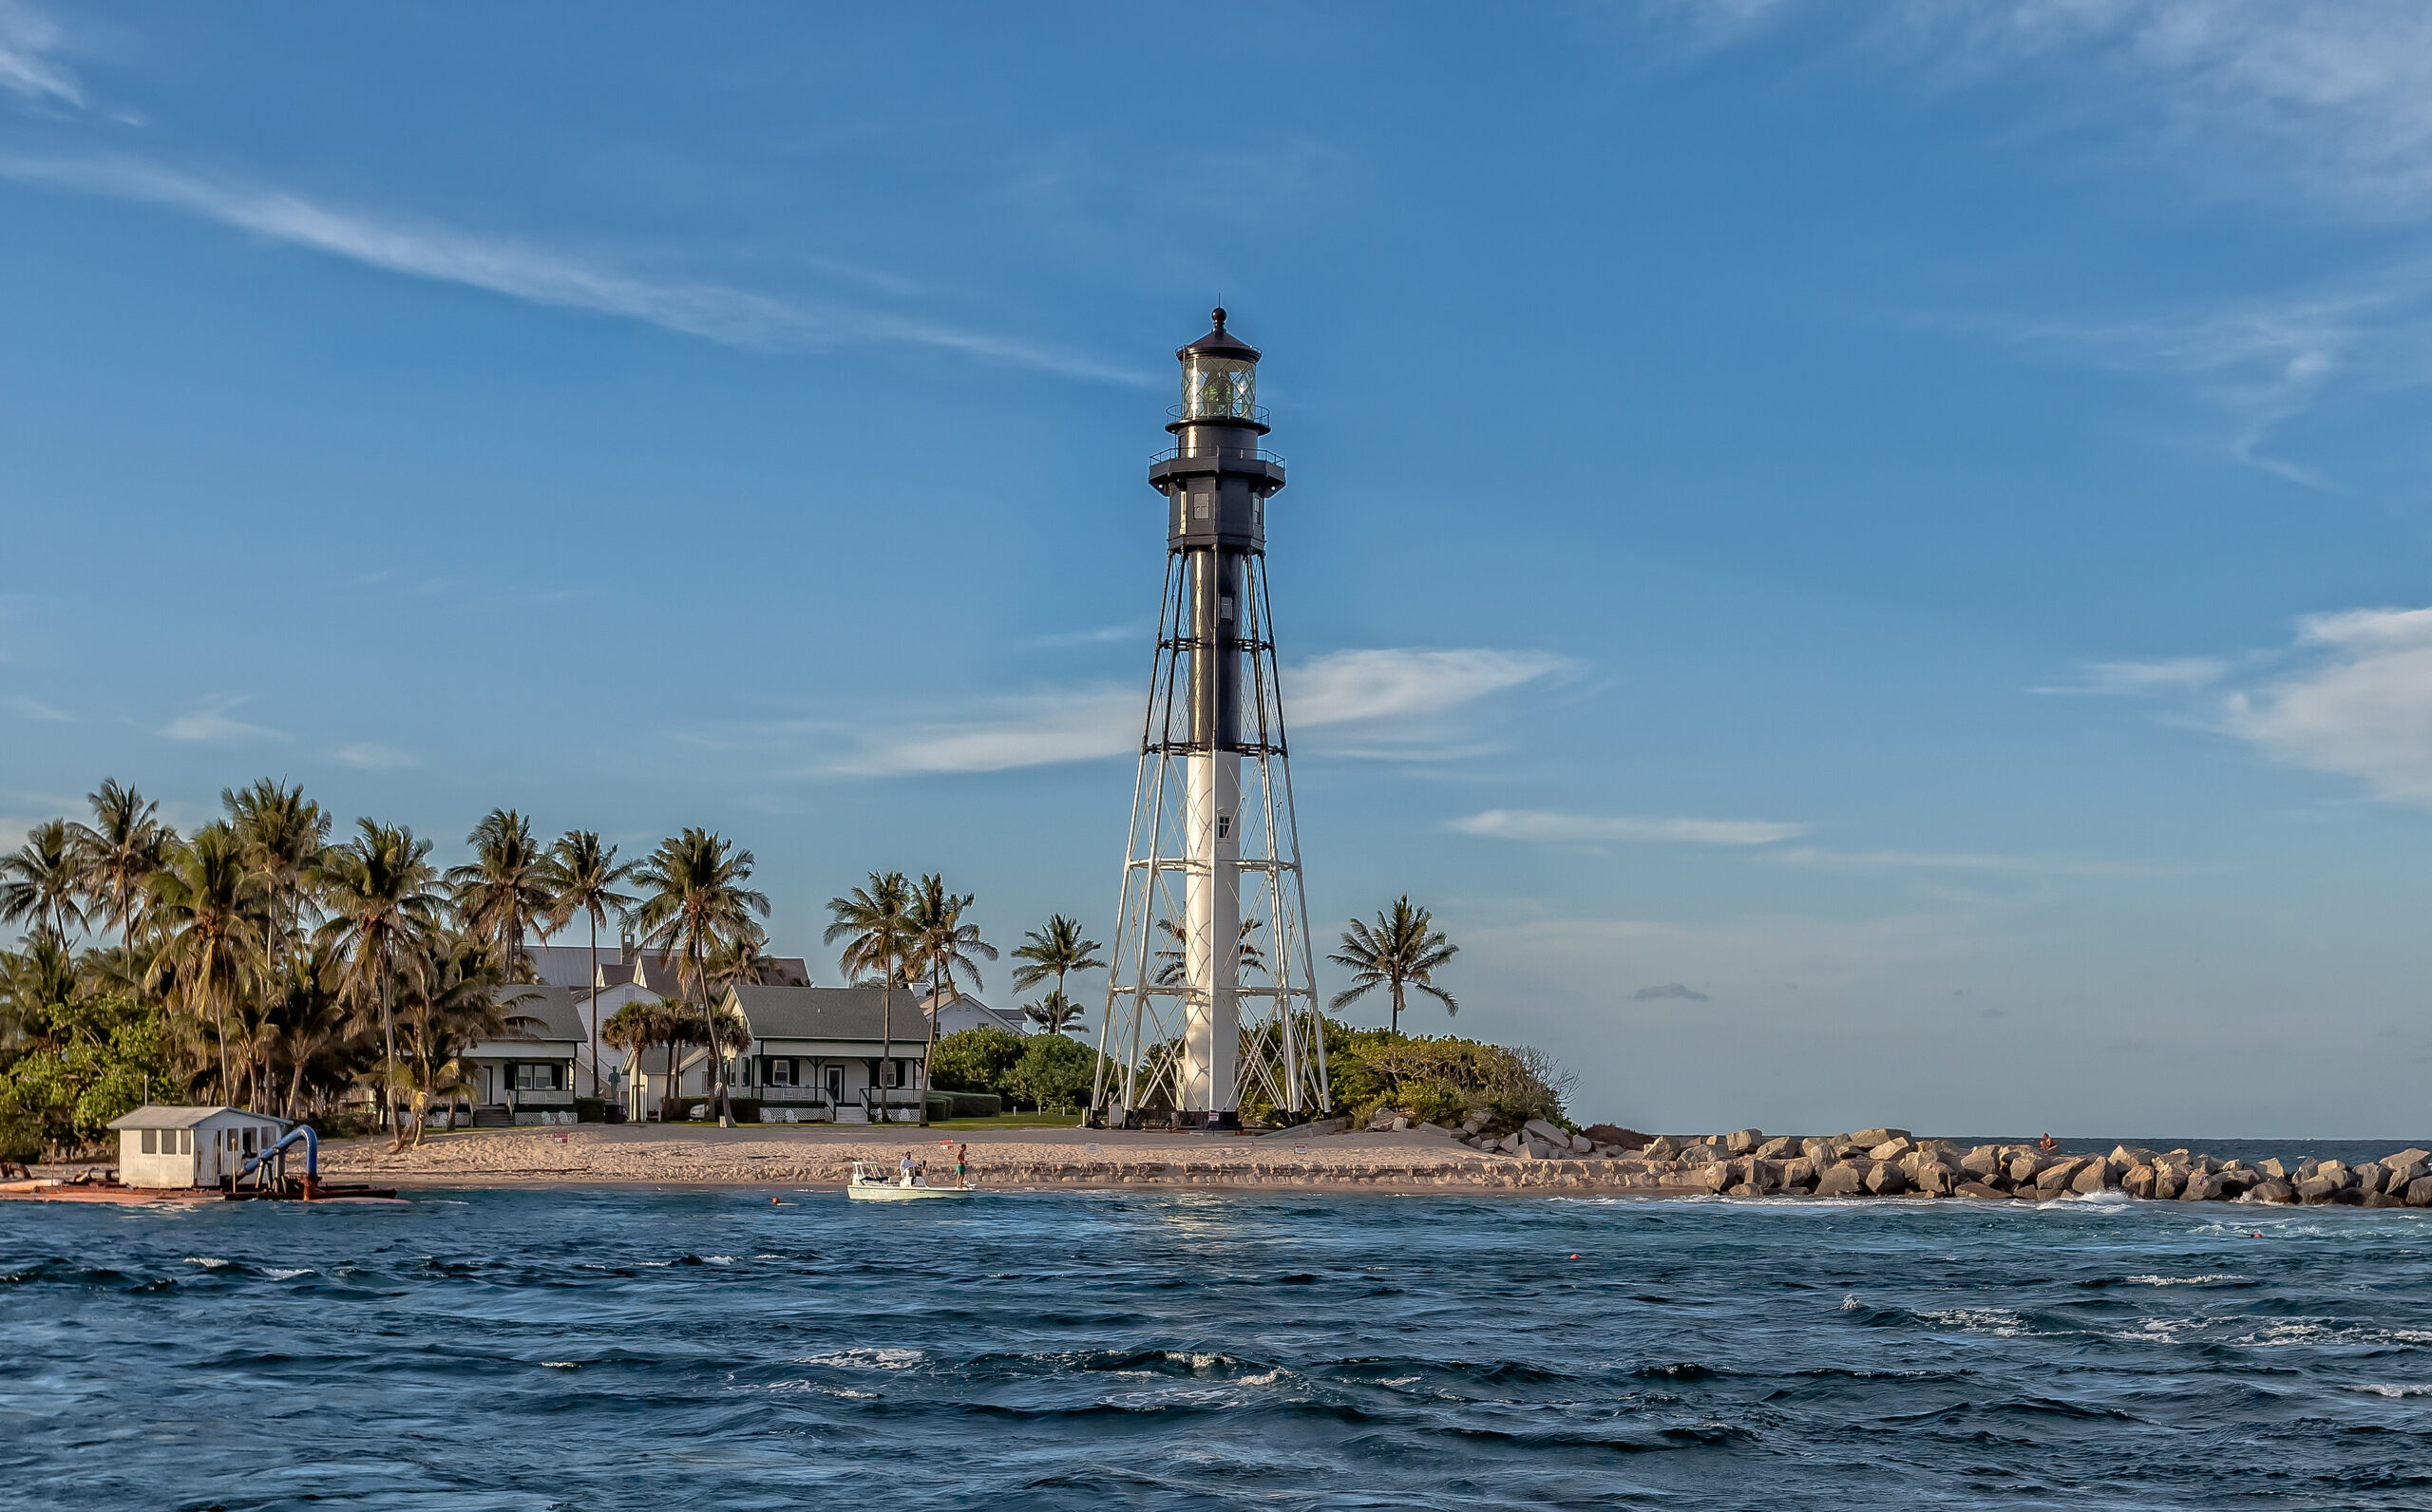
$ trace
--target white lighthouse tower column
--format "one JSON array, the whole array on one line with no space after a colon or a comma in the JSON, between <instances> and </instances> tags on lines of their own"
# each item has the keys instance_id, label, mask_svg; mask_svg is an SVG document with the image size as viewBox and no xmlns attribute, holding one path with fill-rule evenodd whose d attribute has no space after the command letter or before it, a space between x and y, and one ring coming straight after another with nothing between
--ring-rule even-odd
<instances>
[{"instance_id":1,"label":"white lighthouse tower column","mask_svg":"<svg viewBox=\"0 0 2432 1512\"><path fill-rule=\"evenodd\" d=\"M1238 1113L1237 1067L1239 1034L1240 842L1237 829L1241 758L1234 752L1194 754L1187 759L1186 981L1185 1022L1177 1102L1185 1108Z\"/></svg>"},{"instance_id":2,"label":"white lighthouse tower column","mask_svg":"<svg viewBox=\"0 0 2432 1512\"><path fill-rule=\"evenodd\" d=\"M1322 1031L1318 1018L1264 559L1266 501L1285 485L1283 462L1262 445L1269 427L1254 398L1259 351L1226 332L1221 308L1207 335L1179 350L1183 394L1167 427L1176 444L1151 463L1149 482L1168 500L1168 558L1113 950L1092 1118L1217 1131L1240 1127L1246 1100L1263 1115L1302 1116L1327 1101Z\"/></svg>"}]
</instances>

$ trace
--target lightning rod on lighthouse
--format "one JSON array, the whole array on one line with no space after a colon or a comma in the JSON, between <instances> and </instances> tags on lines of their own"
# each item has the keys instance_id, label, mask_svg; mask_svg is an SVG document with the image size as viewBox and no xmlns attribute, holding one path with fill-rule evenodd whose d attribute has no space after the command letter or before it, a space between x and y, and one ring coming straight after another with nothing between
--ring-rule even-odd
<instances>
[{"instance_id":1,"label":"lightning rod on lighthouse","mask_svg":"<svg viewBox=\"0 0 2432 1512\"><path fill-rule=\"evenodd\" d=\"M1169 411L1175 444L1152 460L1148 482L1167 499L1168 548L1092 1112L1122 1126L1168 1118L1190 1129L1238 1129L1245 1100L1292 1116L1326 1107L1328 1099L1265 568L1265 503L1285 485L1284 460L1264 448L1267 413L1255 403L1258 350L1228 332L1221 307L1207 334L1179 350L1182 402Z\"/></svg>"}]
</instances>

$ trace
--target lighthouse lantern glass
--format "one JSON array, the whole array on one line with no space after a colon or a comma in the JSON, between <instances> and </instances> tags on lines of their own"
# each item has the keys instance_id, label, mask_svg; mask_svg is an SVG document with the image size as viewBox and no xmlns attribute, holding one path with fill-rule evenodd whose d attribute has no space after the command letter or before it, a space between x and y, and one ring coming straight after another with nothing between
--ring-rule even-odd
<instances>
[{"instance_id":1,"label":"lighthouse lantern glass","mask_svg":"<svg viewBox=\"0 0 2432 1512\"><path fill-rule=\"evenodd\" d=\"M1181 413L1184 420L1255 420L1255 363L1239 359L1193 353L1184 361Z\"/></svg>"}]
</instances>

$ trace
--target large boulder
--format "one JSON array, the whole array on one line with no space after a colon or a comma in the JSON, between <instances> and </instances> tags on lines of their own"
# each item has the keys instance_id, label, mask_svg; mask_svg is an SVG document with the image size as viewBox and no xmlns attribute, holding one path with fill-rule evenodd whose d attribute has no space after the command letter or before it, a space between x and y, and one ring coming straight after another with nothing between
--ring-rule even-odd
<instances>
[{"instance_id":1,"label":"large boulder","mask_svg":"<svg viewBox=\"0 0 2432 1512\"><path fill-rule=\"evenodd\" d=\"M2179 1194L2179 1200L2188 1201L2218 1200L2223 1194L2223 1182L2217 1174L2198 1170L2191 1173Z\"/></svg>"},{"instance_id":2,"label":"large boulder","mask_svg":"<svg viewBox=\"0 0 2432 1512\"><path fill-rule=\"evenodd\" d=\"M1956 1191L1956 1196L1981 1200L2008 1200L2008 1193L1979 1181L1968 1181L1960 1184Z\"/></svg>"},{"instance_id":3,"label":"large boulder","mask_svg":"<svg viewBox=\"0 0 2432 1512\"><path fill-rule=\"evenodd\" d=\"M1626 1151L1642 1151L1649 1145L1651 1140L1645 1134L1609 1124L1590 1125L1585 1132L1591 1141L1600 1145L1613 1145Z\"/></svg>"},{"instance_id":4,"label":"large boulder","mask_svg":"<svg viewBox=\"0 0 2432 1512\"><path fill-rule=\"evenodd\" d=\"M2035 1184L2040 1195L2052 1198L2066 1190L2075 1174L2088 1162L2080 1159L2068 1159L2055 1162L2036 1172Z\"/></svg>"},{"instance_id":5,"label":"large boulder","mask_svg":"<svg viewBox=\"0 0 2432 1512\"><path fill-rule=\"evenodd\" d=\"M2120 1180L2121 1188L2134 1198L2149 1199L2154 1198L2156 1173L2151 1164L2138 1164L2129 1168Z\"/></svg>"},{"instance_id":6,"label":"large boulder","mask_svg":"<svg viewBox=\"0 0 2432 1512\"><path fill-rule=\"evenodd\" d=\"M1905 1135L1901 1135L1882 1142L1869 1149L1869 1158L1878 1162L1895 1161L1916 1147Z\"/></svg>"},{"instance_id":7,"label":"large boulder","mask_svg":"<svg viewBox=\"0 0 2432 1512\"><path fill-rule=\"evenodd\" d=\"M1914 1174L1914 1184L1919 1191L1928 1196L1943 1197L1951 1195L1959 1185L1956 1174L1951 1168L1934 1161L1927 1161L1919 1163Z\"/></svg>"},{"instance_id":8,"label":"large boulder","mask_svg":"<svg viewBox=\"0 0 2432 1512\"><path fill-rule=\"evenodd\" d=\"M1908 1189L1909 1181L1895 1163L1876 1163L1868 1174L1865 1184L1868 1191L1880 1196L1896 1195Z\"/></svg>"},{"instance_id":9,"label":"large boulder","mask_svg":"<svg viewBox=\"0 0 2432 1512\"><path fill-rule=\"evenodd\" d=\"M1723 1143L1728 1154L1735 1156L1744 1156L1753 1154L1763 1141L1762 1131L1753 1128L1744 1128L1724 1136Z\"/></svg>"},{"instance_id":10,"label":"large boulder","mask_svg":"<svg viewBox=\"0 0 2432 1512\"><path fill-rule=\"evenodd\" d=\"M2256 1163L2255 1168L2266 1181L2284 1181L2289 1178L2289 1170L2283 1162L2276 1158L2270 1158Z\"/></svg>"},{"instance_id":11,"label":"large boulder","mask_svg":"<svg viewBox=\"0 0 2432 1512\"><path fill-rule=\"evenodd\" d=\"M2250 1190L2249 1196L2257 1201L2285 1204L2297 1201L2297 1193L2286 1181L2267 1180Z\"/></svg>"},{"instance_id":12,"label":"large boulder","mask_svg":"<svg viewBox=\"0 0 2432 1512\"><path fill-rule=\"evenodd\" d=\"M1820 1175L1814 1190L1816 1196L1822 1198L1851 1197L1858 1195L1864 1190L1869 1168L1853 1162L1834 1164Z\"/></svg>"},{"instance_id":13,"label":"large boulder","mask_svg":"<svg viewBox=\"0 0 2432 1512\"><path fill-rule=\"evenodd\" d=\"M1693 1183L1711 1193L1720 1193L1736 1183L1729 1163L1721 1162L1712 1162L1698 1167L1692 1178Z\"/></svg>"},{"instance_id":14,"label":"large boulder","mask_svg":"<svg viewBox=\"0 0 2432 1512\"><path fill-rule=\"evenodd\" d=\"M1570 1136L1568 1132L1542 1119L1530 1119L1524 1124L1523 1132L1532 1136L1549 1145L1564 1148L1569 1147Z\"/></svg>"},{"instance_id":15,"label":"large boulder","mask_svg":"<svg viewBox=\"0 0 2432 1512\"><path fill-rule=\"evenodd\" d=\"M2080 1194L2089 1195L2106 1190L2116 1184L2116 1174L2110 1161L2104 1157L2086 1161L2070 1179L2070 1189Z\"/></svg>"},{"instance_id":16,"label":"large boulder","mask_svg":"<svg viewBox=\"0 0 2432 1512\"><path fill-rule=\"evenodd\" d=\"M2409 1206L2422 1207L2432 1206L2432 1175L2427 1175L2410 1183L2405 1194L2405 1200Z\"/></svg>"},{"instance_id":17,"label":"large boulder","mask_svg":"<svg viewBox=\"0 0 2432 1512\"><path fill-rule=\"evenodd\" d=\"M1903 1129L1884 1128L1873 1128L1854 1132L1846 1136L1847 1142L1872 1147L1898 1139L1909 1138L1909 1131Z\"/></svg>"},{"instance_id":18,"label":"large boulder","mask_svg":"<svg viewBox=\"0 0 2432 1512\"><path fill-rule=\"evenodd\" d=\"M2367 1162L2355 1166L2351 1172L2352 1183L2361 1195L2369 1196L2382 1191L2385 1178L2384 1167L2377 1162Z\"/></svg>"},{"instance_id":19,"label":"large boulder","mask_svg":"<svg viewBox=\"0 0 2432 1512\"><path fill-rule=\"evenodd\" d=\"M2421 1165L2427 1168L2423 1171L2419 1171L2415 1175L2432 1174L2432 1152L2416 1146L2384 1157L2380 1162L2386 1168L2403 1169L2412 1165Z\"/></svg>"},{"instance_id":20,"label":"large boulder","mask_svg":"<svg viewBox=\"0 0 2432 1512\"><path fill-rule=\"evenodd\" d=\"M1816 1162L1804 1156L1796 1156L1780 1162L1780 1183L1785 1190L1811 1190L1819 1177L1819 1168Z\"/></svg>"},{"instance_id":21,"label":"large boulder","mask_svg":"<svg viewBox=\"0 0 2432 1512\"><path fill-rule=\"evenodd\" d=\"M1960 1159L1960 1169L1980 1181L1998 1172L2005 1171L2005 1163L1998 1147L1991 1145L1980 1145L1972 1148Z\"/></svg>"},{"instance_id":22,"label":"large boulder","mask_svg":"<svg viewBox=\"0 0 2432 1512\"><path fill-rule=\"evenodd\" d=\"M1784 1136L1766 1140L1753 1151L1757 1158L1776 1161L1788 1159L1803 1153L1800 1141L1793 1137Z\"/></svg>"},{"instance_id":23,"label":"large boulder","mask_svg":"<svg viewBox=\"0 0 2432 1512\"><path fill-rule=\"evenodd\" d=\"M2016 1154L2008 1162L2006 1173L2014 1182L2032 1182L2043 1166L2042 1159L2034 1152Z\"/></svg>"},{"instance_id":24,"label":"large boulder","mask_svg":"<svg viewBox=\"0 0 2432 1512\"><path fill-rule=\"evenodd\" d=\"M2340 1194L2344 1183L2318 1174L2312 1178L2297 1184L2296 1191L2300 1200L2308 1203L2320 1203L2331 1201Z\"/></svg>"},{"instance_id":25,"label":"large boulder","mask_svg":"<svg viewBox=\"0 0 2432 1512\"><path fill-rule=\"evenodd\" d=\"M2115 1146L2109 1157L2113 1163L2123 1170L2138 1164L2151 1164L2156 1157L2156 1152L2141 1146L2132 1146L2122 1143Z\"/></svg>"},{"instance_id":26,"label":"large boulder","mask_svg":"<svg viewBox=\"0 0 2432 1512\"><path fill-rule=\"evenodd\" d=\"M2157 1165L2154 1170L2152 1189L2148 1195L2156 1200L2170 1200L2177 1198L2184 1183L2184 1178L2180 1172L2167 1165Z\"/></svg>"}]
</instances>

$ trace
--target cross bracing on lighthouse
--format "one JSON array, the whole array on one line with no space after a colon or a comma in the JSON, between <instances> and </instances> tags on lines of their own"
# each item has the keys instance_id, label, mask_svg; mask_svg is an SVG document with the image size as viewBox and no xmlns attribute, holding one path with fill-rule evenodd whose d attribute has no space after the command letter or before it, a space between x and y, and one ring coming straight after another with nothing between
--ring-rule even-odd
<instances>
[{"instance_id":1,"label":"cross bracing on lighthouse","mask_svg":"<svg viewBox=\"0 0 2432 1512\"><path fill-rule=\"evenodd\" d=\"M1264 447L1267 413L1255 403L1258 350L1228 333L1221 307L1208 334L1178 351L1183 391L1168 427L1176 444L1152 460L1149 482L1168 500L1168 551L1128 842L1092 1113L1122 1125L1170 1118L1184 1127L1238 1128L1244 1102L1292 1115L1326 1106L1327 1089L1264 560L1265 502L1285 485L1284 460Z\"/></svg>"}]
</instances>

